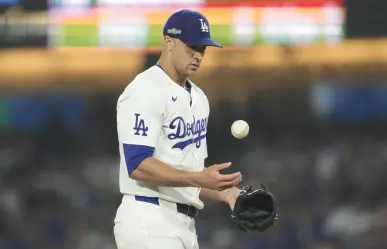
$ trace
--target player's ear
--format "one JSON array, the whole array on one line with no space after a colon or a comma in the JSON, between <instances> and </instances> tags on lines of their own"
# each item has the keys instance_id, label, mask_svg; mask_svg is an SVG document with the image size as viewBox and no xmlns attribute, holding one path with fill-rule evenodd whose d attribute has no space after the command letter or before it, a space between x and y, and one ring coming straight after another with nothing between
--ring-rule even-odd
<instances>
[{"instance_id":1,"label":"player's ear","mask_svg":"<svg viewBox=\"0 0 387 249\"><path fill-rule=\"evenodd\" d=\"M167 36L165 36L164 39L165 48L169 51L172 51L174 45L174 41L171 37Z\"/></svg>"}]
</instances>

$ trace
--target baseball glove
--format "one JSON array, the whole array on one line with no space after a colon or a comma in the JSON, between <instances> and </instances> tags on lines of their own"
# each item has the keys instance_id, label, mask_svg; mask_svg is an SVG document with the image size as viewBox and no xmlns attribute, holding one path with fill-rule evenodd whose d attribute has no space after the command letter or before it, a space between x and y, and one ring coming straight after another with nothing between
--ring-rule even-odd
<instances>
[{"instance_id":1,"label":"baseball glove","mask_svg":"<svg viewBox=\"0 0 387 249\"><path fill-rule=\"evenodd\" d=\"M260 189L253 189L251 185L249 188L242 188L237 198L234 208L231 212L231 218L234 223L244 232L251 231L257 231L262 232L274 225L278 224L279 215L276 207L275 200L274 196L269 192L265 186L261 184L262 188Z\"/></svg>"}]
</instances>

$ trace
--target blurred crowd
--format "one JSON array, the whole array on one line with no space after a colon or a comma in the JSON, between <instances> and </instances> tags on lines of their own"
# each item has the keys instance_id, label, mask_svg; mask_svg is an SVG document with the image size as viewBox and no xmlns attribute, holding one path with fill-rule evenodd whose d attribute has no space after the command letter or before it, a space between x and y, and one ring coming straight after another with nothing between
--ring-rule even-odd
<instances>
[{"instance_id":1,"label":"blurred crowd","mask_svg":"<svg viewBox=\"0 0 387 249\"><path fill-rule=\"evenodd\" d=\"M262 182L276 196L280 213L280 223L264 233L245 233L237 229L230 220L228 207L224 204L206 201L204 210L200 212L196 222L201 249L387 249L387 145L387 134L380 125L332 125L313 122L295 125L266 122L254 107L261 105L253 98L241 107L245 112L240 112L226 101L212 104L208 138L209 156L208 164L229 161L233 161L232 171L243 171L243 184L258 187ZM0 249L116 249L113 233L113 220L121 198L118 188L118 168L119 162L116 129L115 108L117 93L88 99L84 120L74 128L66 128L53 107L44 127L31 131L1 132L0 144ZM230 133L230 125L234 119L245 119L250 123L251 134L244 140L235 140Z\"/></svg>"}]
</instances>

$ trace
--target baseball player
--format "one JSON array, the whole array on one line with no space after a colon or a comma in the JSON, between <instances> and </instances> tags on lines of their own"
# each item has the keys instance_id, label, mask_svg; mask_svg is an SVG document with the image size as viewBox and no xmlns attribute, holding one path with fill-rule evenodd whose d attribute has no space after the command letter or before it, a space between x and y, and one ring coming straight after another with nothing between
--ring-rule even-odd
<instances>
[{"instance_id":1,"label":"baseball player","mask_svg":"<svg viewBox=\"0 0 387 249\"><path fill-rule=\"evenodd\" d=\"M221 174L221 170L230 167L231 162L204 167L207 156L206 136L210 110L208 99L201 89L187 78L199 70L207 46L222 47L211 39L210 26L206 17L198 12L190 10L182 10L170 15L163 29L164 41L164 48L158 63L140 74L128 85L117 101L117 124L120 158L120 174L119 179L120 191L123 195L122 202L117 211L115 219L114 232L118 249L199 249L195 226L195 218L204 205L200 198L204 197L225 202L233 209L237 195L236 185L242 180L241 173Z\"/></svg>"}]
</instances>

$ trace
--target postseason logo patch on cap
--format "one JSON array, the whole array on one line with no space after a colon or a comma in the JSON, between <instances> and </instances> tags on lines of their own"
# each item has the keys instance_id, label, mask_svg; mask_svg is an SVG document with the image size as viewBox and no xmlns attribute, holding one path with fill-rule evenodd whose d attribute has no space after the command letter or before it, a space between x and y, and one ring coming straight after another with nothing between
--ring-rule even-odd
<instances>
[{"instance_id":1,"label":"postseason logo patch on cap","mask_svg":"<svg viewBox=\"0 0 387 249\"><path fill-rule=\"evenodd\" d=\"M170 28L172 29L168 29L167 32L168 34L179 35L177 34L182 34L182 30L174 28Z\"/></svg>"}]
</instances>

